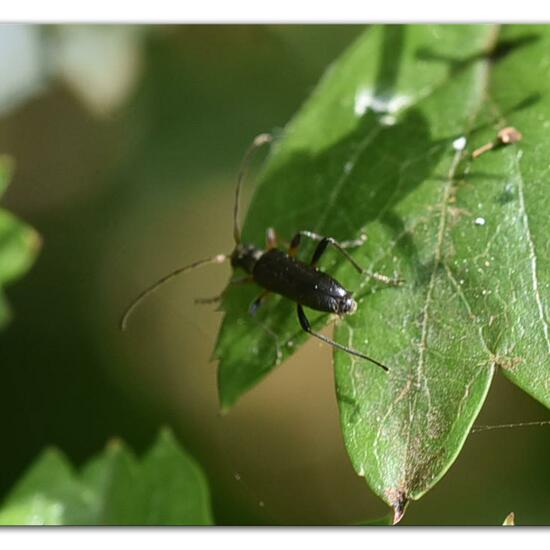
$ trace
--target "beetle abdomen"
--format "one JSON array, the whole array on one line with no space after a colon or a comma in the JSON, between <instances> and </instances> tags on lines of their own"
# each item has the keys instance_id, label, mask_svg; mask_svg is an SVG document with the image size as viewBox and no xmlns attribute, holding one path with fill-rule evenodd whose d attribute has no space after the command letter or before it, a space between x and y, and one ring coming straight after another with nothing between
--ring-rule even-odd
<instances>
[{"instance_id":1,"label":"beetle abdomen","mask_svg":"<svg viewBox=\"0 0 550 550\"><path fill-rule=\"evenodd\" d=\"M252 274L255 281L265 289L286 297L300 304L319 311L338 313L350 313L354 311L356 305L350 293L334 279L325 273L293 257L278 249L272 249L267 251L259 258L254 267Z\"/></svg>"}]
</instances>

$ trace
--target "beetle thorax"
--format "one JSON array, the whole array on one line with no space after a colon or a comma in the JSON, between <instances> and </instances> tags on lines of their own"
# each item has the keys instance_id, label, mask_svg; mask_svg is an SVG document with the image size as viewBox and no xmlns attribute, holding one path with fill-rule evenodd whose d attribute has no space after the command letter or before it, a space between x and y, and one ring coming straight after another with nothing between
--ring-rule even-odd
<instances>
[{"instance_id":1,"label":"beetle thorax","mask_svg":"<svg viewBox=\"0 0 550 550\"><path fill-rule=\"evenodd\" d=\"M231 255L231 265L234 269L239 267L249 274L251 274L257 261L263 255L263 251L251 245L238 244Z\"/></svg>"}]
</instances>

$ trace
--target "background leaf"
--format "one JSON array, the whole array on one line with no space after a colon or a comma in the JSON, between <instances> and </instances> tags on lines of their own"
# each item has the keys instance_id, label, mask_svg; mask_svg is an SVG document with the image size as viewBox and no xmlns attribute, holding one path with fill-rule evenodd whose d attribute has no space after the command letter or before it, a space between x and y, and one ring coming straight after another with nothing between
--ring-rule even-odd
<instances>
[{"instance_id":1,"label":"background leaf","mask_svg":"<svg viewBox=\"0 0 550 550\"><path fill-rule=\"evenodd\" d=\"M161 433L149 453L140 461L119 441L112 441L102 454L89 462L83 469L81 474L76 473L61 454L55 450L46 450L9 495L0 512L0 525L13 525L45 524L52 525L208 525L212 523L207 482L200 468L179 446L170 432L166 430Z\"/></svg>"},{"instance_id":2,"label":"background leaf","mask_svg":"<svg viewBox=\"0 0 550 550\"><path fill-rule=\"evenodd\" d=\"M547 167L544 125L548 117L540 75L547 74L548 28L476 26L377 27L368 31L336 62L273 149L248 213L243 240L261 246L265 227L271 224L286 241L299 229L308 229L346 241L366 232L369 241L353 254L364 267L388 274L397 273L407 281L402 288L383 288L371 281L360 281L336 255L327 256L323 266L356 293L358 312L336 324L336 340L363 351L390 366L389 374L341 352L335 352L336 384L345 442L354 467L378 495L394 508L394 522L400 519L409 500L419 498L441 478L457 456L489 390L495 366L504 367L507 376L548 406L550 399L548 316L548 241L544 239L549 195L543 182ZM226 312L218 342L220 401L226 409L276 365L278 356L288 356L304 340L291 303L275 297L256 320L245 314L258 289L229 287L224 304ZM469 152L496 137L497 130L508 124L517 127L526 137L519 144L495 149L472 162ZM310 313L318 329L328 322L327 315ZM305 246L304 259L313 250Z\"/></svg>"},{"instance_id":3,"label":"background leaf","mask_svg":"<svg viewBox=\"0 0 550 550\"><path fill-rule=\"evenodd\" d=\"M39 247L40 241L38 234L32 229L5 210L0 209L0 329L4 326L9 319L9 309L3 296L3 287L19 277L29 269L35 257ZM12 162L7 156L0 156L0 199L8 184L12 170Z\"/></svg>"},{"instance_id":4,"label":"background leaf","mask_svg":"<svg viewBox=\"0 0 550 550\"><path fill-rule=\"evenodd\" d=\"M461 196L461 207L482 217L486 222L475 240L471 234L463 236L470 248L463 252L479 259L476 295L481 302L478 309L485 315L490 346L506 376L546 406L550 408L550 345L548 300L550 285L550 243L548 239L548 216L550 197L547 187L550 111L548 74L550 66L545 57L550 45L550 31L548 26L513 26L502 28L500 42L507 55L492 67L484 118L492 118L495 124L475 137L475 146L494 139L495 127L515 126L523 133L524 139L512 147L503 147L476 160L475 171L488 176L479 179L471 191ZM506 51L505 45L517 46Z\"/></svg>"}]
</instances>

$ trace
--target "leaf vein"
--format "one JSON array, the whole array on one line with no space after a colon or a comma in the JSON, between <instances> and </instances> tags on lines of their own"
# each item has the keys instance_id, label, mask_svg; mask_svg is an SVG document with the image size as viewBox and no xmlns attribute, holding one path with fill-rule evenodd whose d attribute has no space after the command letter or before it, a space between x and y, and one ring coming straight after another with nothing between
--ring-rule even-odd
<instances>
[{"instance_id":1,"label":"leaf vein","mask_svg":"<svg viewBox=\"0 0 550 550\"><path fill-rule=\"evenodd\" d=\"M550 351L550 338L547 319L545 318L543 302L540 293L537 272L537 258L535 246L529 223L525 202L524 193L524 180L519 165L519 160L521 157L521 150L515 157L515 163L518 176L518 193L521 212L529 249L529 255L531 267L532 280L532 284L539 315L542 325L544 336L549 353Z\"/></svg>"}]
</instances>

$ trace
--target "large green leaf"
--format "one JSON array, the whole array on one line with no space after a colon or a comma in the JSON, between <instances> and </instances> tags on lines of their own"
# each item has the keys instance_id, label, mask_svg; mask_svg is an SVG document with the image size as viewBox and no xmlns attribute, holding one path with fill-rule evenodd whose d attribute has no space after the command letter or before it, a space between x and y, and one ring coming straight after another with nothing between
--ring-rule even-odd
<instances>
[{"instance_id":1,"label":"large green leaf","mask_svg":"<svg viewBox=\"0 0 550 550\"><path fill-rule=\"evenodd\" d=\"M0 512L0 525L28 525L32 524L65 525L207 525L212 523L207 483L201 470L191 458L179 447L170 432L164 430L149 453L139 462L122 443L115 441L110 443L102 454L88 463L80 474L76 473L63 456L57 450L46 450L10 494Z\"/></svg>"},{"instance_id":2,"label":"large green leaf","mask_svg":"<svg viewBox=\"0 0 550 550\"><path fill-rule=\"evenodd\" d=\"M4 326L9 319L10 313L3 294L3 287L26 272L30 267L36 255L40 242L38 235L33 229L20 221L8 212L0 208L0 329ZM0 198L7 187L12 171L12 162L7 156L0 156Z\"/></svg>"},{"instance_id":3,"label":"large green leaf","mask_svg":"<svg viewBox=\"0 0 550 550\"><path fill-rule=\"evenodd\" d=\"M546 28L478 26L444 26L376 27L369 30L335 63L273 149L246 217L244 240L261 246L265 227L271 225L288 241L296 230L308 229L346 241L366 232L369 240L352 254L366 268L390 275L397 272L406 282L402 287L384 288L371 280L363 280L334 253L322 265L357 294L358 312L336 323L335 340L365 352L390 366L389 373L340 351L335 351L336 384L345 441L355 469L379 496L393 507L398 521L408 500L419 498L441 478L456 457L487 394L495 366L503 367L507 376L547 406L550 402L550 340L548 332L549 242L545 237L550 196L544 177L548 170L550 107L548 100L550 29ZM254 320L246 315L247 307L259 289L232 286L224 299L225 316L217 343L221 408L228 408L304 340L291 303L275 297ZM498 128L513 124L526 136L520 143L495 149L472 161L471 150L495 138ZM330 321L326 315L309 312L317 329ZM304 246L305 259L313 248Z\"/></svg>"}]
</instances>

